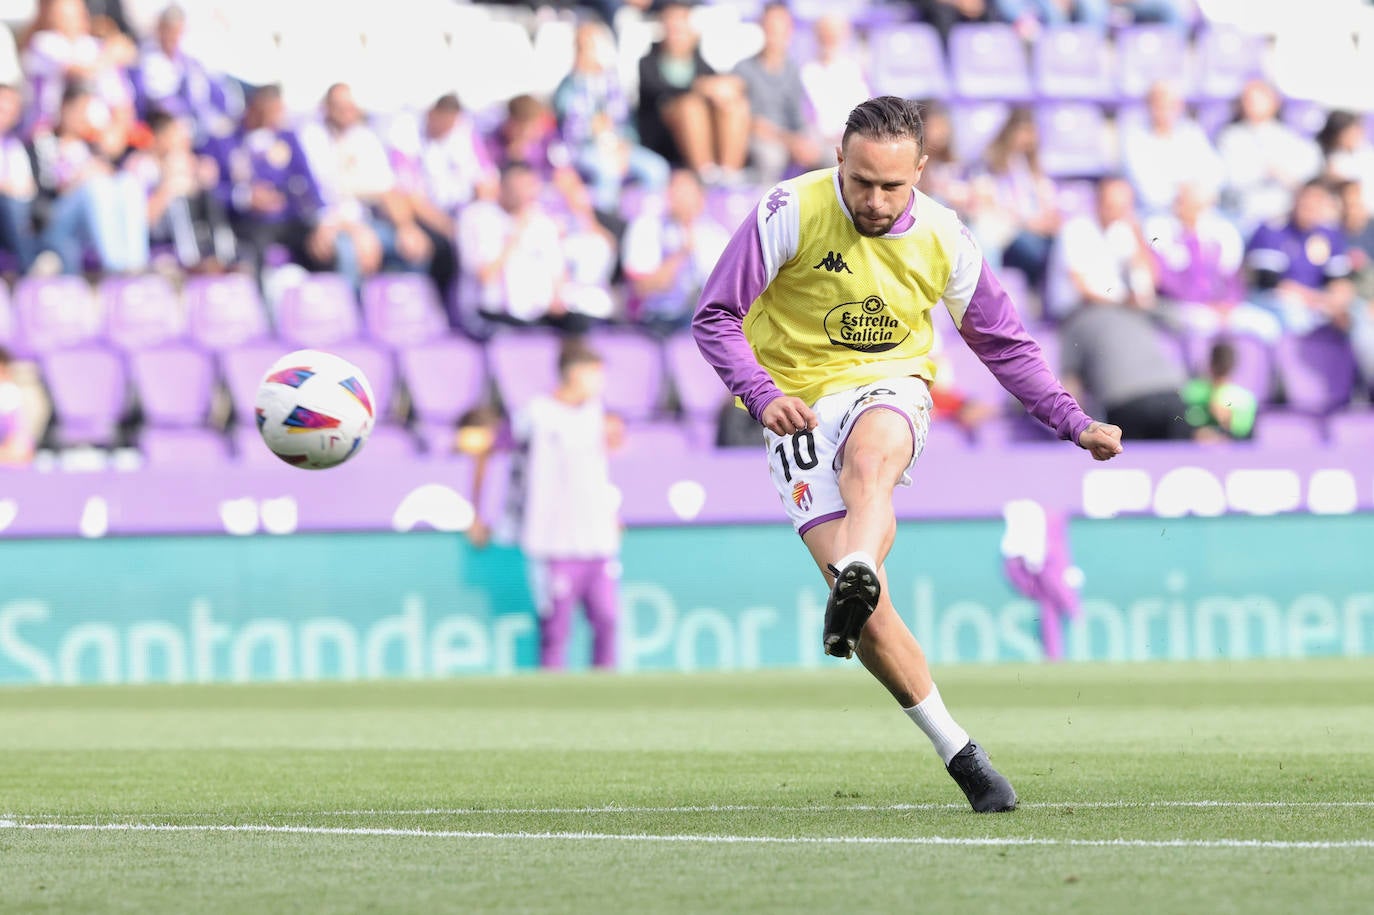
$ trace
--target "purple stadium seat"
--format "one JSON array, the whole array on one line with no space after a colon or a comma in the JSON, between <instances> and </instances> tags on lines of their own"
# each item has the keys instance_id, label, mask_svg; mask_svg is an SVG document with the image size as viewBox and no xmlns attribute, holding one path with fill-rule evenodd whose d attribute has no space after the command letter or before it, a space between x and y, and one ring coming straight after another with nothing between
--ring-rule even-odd
<instances>
[{"instance_id":1,"label":"purple stadium seat","mask_svg":"<svg viewBox=\"0 0 1374 915\"><path fill-rule=\"evenodd\" d=\"M1010 110L1009 103L998 101L966 101L950 103L950 117L953 128L952 144L959 161L966 163L975 163L981 158L987 146L1004 125Z\"/></svg>"},{"instance_id":2,"label":"purple stadium seat","mask_svg":"<svg viewBox=\"0 0 1374 915\"><path fill-rule=\"evenodd\" d=\"M1078 181L1056 181L1056 201L1064 219L1083 214L1091 214L1096 209L1096 186L1092 180L1082 180Z\"/></svg>"},{"instance_id":3,"label":"purple stadium seat","mask_svg":"<svg viewBox=\"0 0 1374 915\"><path fill-rule=\"evenodd\" d=\"M949 94L949 81L944 52L938 33L934 27L925 23L908 23L881 29L869 37L871 66L870 81L875 94L889 94L909 98L946 98Z\"/></svg>"},{"instance_id":4,"label":"purple stadium seat","mask_svg":"<svg viewBox=\"0 0 1374 915\"><path fill-rule=\"evenodd\" d=\"M1194 40L1197 62L1197 93L1200 97L1229 101L1237 97L1248 80L1262 75L1266 41L1263 36L1244 32L1231 28L1204 28Z\"/></svg>"},{"instance_id":5,"label":"purple stadium seat","mask_svg":"<svg viewBox=\"0 0 1374 915\"><path fill-rule=\"evenodd\" d=\"M58 440L61 445L90 445L107 446L114 443L119 422L123 415L126 403L127 381L123 362L117 354L107 349L90 346L53 351L43 358L43 373L58 421Z\"/></svg>"},{"instance_id":6,"label":"purple stadium seat","mask_svg":"<svg viewBox=\"0 0 1374 915\"><path fill-rule=\"evenodd\" d=\"M942 418L932 421L927 434L924 453L933 453L944 454L961 452L974 447L974 441L960 424L951 419Z\"/></svg>"},{"instance_id":7,"label":"purple stadium seat","mask_svg":"<svg viewBox=\"0 0 1374 915\"><path fill-rule=\"evenodd\" d=\"M84 279L74 276L57 276L45 278L32 277L21 279L16 285L14 292L17 349L23 354L34 355L91 342L100 334L103 322L99 304Z\"/></svg>"},{"instance_id":8,"label":"purple stadium seat","mask_svg":"<svg viewBox=\"0 0 1374 915\"><path fill-rule=\"evenodd\" d=\"M1365 408L1340 412L1332 415L1328 420L1328 436L1332 444L1339 447L1374 449L1374 409Z\"/></svg>"},{"instance_id":9,"label":"purple stadium seat","mask_svg":"<svg viewBox=\"0 0 1374 915\"><path fill-rule=\"evenodd\" d=\"M937 375L937 382L949 385L969 400L989 404L1000 407L1006 404L1010 396L978 357L956 333L950 333L942 338L941 368Z\"/></svg>"},{"instance_id":10,"label":"purple stadium seat","mask_svg":"<svg viewBox=\"0 0 1374 915\"><path fill-rule=\"evenodd\" d=\"M1021 102L1033 96L1029 67L1023 43L1011 24L994 24L963 24L952 27L949 40L949 57L951 65L954 94L963 99L996 99Z\"/></svg>"},{"instance_id":11,"label":"purple stadium seat","mask_svg":"<svg viewBox=\"0 0 1374 915\"><path fill-rule=\"evenodd\" d=\"M689 417L708 419L714 424L717 414L728 396L728 391L713 368L703 359L692 335L684 332L667 339L665 350L667 368L683 410Z\"/></svg>"},{"instance_id":12,"label":"purple stadium seat","mask_svg":"<svg viewBox=\"0 0 1374 915\"><path fill-rule=\"evenodd\" d=\"M215 385L215 373L211 357L203 351L187 345L172 345L136 351L129 356L129 370L145 421L148 425L163 427L187 427L201 425L209 414Z\"/></svg>"},{"instance_id":13,"label":"purple stadium seat","mask_svg":"<svg viewBox=\"0 0 1374 915\"><path fill-rule=\"evenodd\" d=\"M1051 99L1103 101L1115 98L1115 81L1111 66L1111 49L1103 32L1095 26L1059 26L1046 30L1032 46L1032 71L1037 92L1041 97Z\"/></svg>"},{"instance_id":14,"label":"purple stadium seat","mask_svg":"<svg viewBox=\"0 0 1374 915\"><path fill-rule=\"evenodd\" d=\"M410 460L417 455L417 443L413 435L406 429L396 426L376 426L362 451L356 458L357 462L374 462L381 463Z\"/></svg>"},{"instance_id":15,"label":"purple stadium seat","mask_svg":"<svg viewBox=\"0 0 1374 915\"><path fill-rule=\"evenodd\" d=\"M0 344L12 345L16 331L14 311L9 285L0 280Z\"/></svg>"},{"instance_id":16,"label":"purple stadium seat","mask_svg":"<svg viewBox=\"0 0 1374 915\"><path fill-rule=\"evenodd\" d=\"M556 335L538 331L500 333L487 344L488 365L497 390L508 412L514 413L535 396L552 391L557 383L557 361L561 342Z\"/></svg>"},{"instance_id":17,"label":"purple stadium seat","mask_svg":"<svg viewBox=\"0 0 1374 915\"><path fill-rule=\"evenodd\" d=\"M1306 450L1320 447L1324 444L1321 421L1312 415L1287 411L1265 411L1257 417L1253 438L1256 443L1271 447L1300 448Z\"/></svg>"},{"instance_id":18,"label":"purple stadium seat","mask_svg":"<svg viewBox=\"0 0 1374 915\"><path fill-rule=\"evenodd\" d=\"M1153 83L1163 80L1173 81L1180 85L1185 96L1191 96L1193 88L1193 65L1187 37L1183 32L1171 26L1157 25L1139 25L1123 29L1117 36L1118 88L1122 95L1133 98L1143 97Z\"/></svg>"},{"instance_id":19,"label":"purple stadium seat","mask_svg":"<svg viewBox=\"0 0 1374 915\"><path fill-rule=\"evenodd\" d=\"M605 363L606 375L605 403L608 410L619 414L628 421L647 420L658 412L662 401L664 376L664 356L658 341L637 333L624 331L602 331L589 335L587 341L590 347L601 355Z\"/></svg>"},{"instance_id":20,"label":"purple stadium seat","mask_svg":"<svg viewBox=\"0 0 1374 915\"><path fill-rule=\"evenodd\" d=\"M669 454L680 454L694 450L686 427L676 422L650 422L627 425L623 447L612 453L612 458L647 458Z\"/></svg>"},{"instance_id":21,"label":"purple stadium seat","mask_svg":"<svg viewBox=\"0 0 1374 915\"><path fill-rule=\"evenodd\" d=\"M1194 118L1211 139L1215 140L1220 131L1232 121L1234 113L1234 101L1226 99L1206 99L1194 104Z\"/></svg>"},{"instance_id":22,"label":"purple stadium seat","mask_svg":"<svg viewBox=\"0 0 1374 915\"><path fill-rule=\"evenodd\" d=\"M216 466L229 460L228 442L222 434L206 429L163 429L151 428L144 430L140 437L139 446L146 463L152 467L194 466L199 468Z\"/></svg>"},{"instance_id":23,"label":"purple stadium seat","mask_svg":"<svg viewBox=\"0 0 1374 915\"><path fill-rule=\"evenodd\" d=\"M1110 155L1106 117L1100 107L1090 102L1060 102L1041 104L1035 108L1035 119L1041 141L1041 165L1050 177L1096 177L1113 170L1115 163Z\"/></svg>"},{"instance_id":24,"label":"purple stadium seat","mask_svg":"<svg viewBox=\"0 0 1374 915\"><path fill-rule=\"evenodd\" d=\"M326 348L333 344L356 339L360 328L359 311L352 288L343 275L320 273L308 275L299 285L288 288L282 295L277 307L277 326L279 336L293 347Z\"/></svg>"},{"instance_id":25,"label":"purple stadium seat","mask_svg":"<svg viewBox=\"0 0 1374 915\"><path fill-rule=\"evenodd\" d=\"M328 347L327 351L348 361L360 369L369 382L375 399L374 408L376 421L380 423L390 418L390 409L394 401L397 374L394 360L390 352L374 344L359 341L337 343Z\"/></svg>"},{"instance_id":26,"label":"purple stadium seat","mask_svg":"<svg viewBox=\"0 0 1374 915\"><path fill-rule=\"evenodd\" d=\"M289 351L283 344L264 341L230 350L220 355L221 373L228 389L233 406L235 419L240 424L253 425L254 405L258 389L269 367Z\"/></svg>"},{"instance_id":27,"label":"purple stadium seat","mask_svg":"<svg viewBox=\"0 0 1374 915\"><path fill-rule=\"evenodd\" d=\"M1283 103L1280 114L1282 121L1306 136L1313 137L1323 128L1328 115L1328 108L1315 100L1288 98Z\"/></svg>"},{"instance_id":28,"label":"purple stadium seat","mask_svg":"<svg viewBox=\"0 0 1374 915\"><path fill-rule=\"evenodd\" d=\"M199 344L215 352L263 339L269 332L265 309L257 286L250 277L240 274L188 278L184 291L191 336Z\"/></svg>"},{"instance_id":29,"label":"purple stadium seat","mask_svg":"<svg viewBox=\"0 0 1374 915\"><path fill-rule=\"evenodd\" d=\"M753 187L727 188L707 188L706 208L707 213L729 232L733 232L746 218L750 216L757 205L762 194L762 189Z\"/></svg>"},{"instance_id":30,"label":"purple stadium seat","mask_svg":"<svg viewBox=\"0 0 1374 915\"><path fill-rule=\"evenodd\" d=\"M426 457L435 460L454 460L461 455L454 449L456 426L454 422L422 422L416 424L415 433Z\"/></svg>"},{"instance_id":31,"label":"purple stadium seat","mask_svg":"<svg viewBox=\"0 0 1374 915\"><path fill-rule=\"evenodd\" d=\"M237 462L255 467L282 467L284 463L267 448L254 424L250 423L237 426L230 430L231 436L233 459Z\"/></svg>"},{"instance_id":32,"label":"purple stadium seat","mask_svg":"<svg viewBox=\"0 0 1374 915\"><path fill-rule=\"evenodd\" d=\"M393 348L397 348L430 342L447 333L447 322L442 305L430 279L418 274L393 274L373 277L363 286L362 297L364 324L369 337Z\"/></svg>"},{"instance_id":33,"label":"purple stadium seat","mask_svg":"<svg viewBox=\"0 0 1374 915\"><path fill-rule=\"evenodd\" d=\"M1356 364L1348 337L1341 331L1325 326L1300 337L1286 336L1276 345L1275 364L1289 408L1302 412L1323 415L1348 405L1353 394L1356 380Z\"/></svg>"},{"instance_id":34,"label":"purple stadium seat","mask_svg":"<svg viewBox=\"0 0 1374 915\"><path fill-rule=\"evenodd\" d=\"M451 432L455 422L463 413L486 400L486 367L482 347L464 338L451 337L402 350L398 355L401 374L408 388L413 408L418 419L424 424L441 424Z\"/></svg>"},{"instance_id":35,"label":"purple stadium seat","mask_svg":"<svg viewBox=\"0 0 1374 915\"><path fill-rule=\"evenodd\" d=\"M1250 390L1263 405L1272 399L1273 385L1273 369L1274 361L1273 352L1268 344L1254 337L1238 335L1229 339L1236 353L1235 370L1232 377L1232 381ZM1203 361L1197 365L1205 365L1206 353L1210 351L1210 343L1208 349L1203 355Z\"/></svg>"},{"instance_id":36,"label":"purple stadium seat","mask_svg":"<svg viewBox=\"0 0 1374 915\"><path fill-rule=\"evenodd\" d=\"M186 312L170 282L159 274L106 278L99 285L99 295L106 318L106 334L111 342L124 350L134 350L157 346L183 338L187 329Z\"/></svg>"}]
</instances>

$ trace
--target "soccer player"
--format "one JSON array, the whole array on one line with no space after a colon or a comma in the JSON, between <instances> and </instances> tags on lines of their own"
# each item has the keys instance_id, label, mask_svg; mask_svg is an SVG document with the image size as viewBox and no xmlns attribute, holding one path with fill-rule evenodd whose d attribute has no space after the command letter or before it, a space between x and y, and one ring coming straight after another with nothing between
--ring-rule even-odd
<instances>
[{"instance_id":1,"label":"soccer player","mask_svg":"<svg viewBox=\"0 0 1374 915\"><path fill-rule=\"evenodd\" d=\"M891 494L896 484L910 485L909 472L924 445L931 412L932 309L942 300L967 344L1036 418L1103 461L1121 452L1121 429L1090 419L1057 381L973 239L954 213L915 189L925 164L922 118L915 102L881 96L861 103L850 113L837 155L838 165L777 184L738 230L704 289L692 326L701 353L764 428L771 474L793 524L831 585L822 641L828 655L859 658L930 740L976 812L1010 811L1018 801L1012 787L946 709L919 645L890 602L883 566L897 532Z\"/></svg>"},{"instance_id":2,"label":"soccer player","mask_svg":"<svg viewBox=\"0 0 1374 915\"><path fill-rule=\"evenodd\" d=\"M517 540L526 558L540 620L540 663L546 669L564 668L573 612L580 603L593 630L592 664L606 670L616 664L620 530L618 516L620 495L609 479L608 454L623 433L618 418L605 413L602 398L606 378L600 355L576 338L567 340L559 356L559 384L553 392L535 398L512 418L509 439L514 451L502 537ZM473 504L479 507L490 447L480 448L473 483ZM486 543L490 532L479 518L467 532L478 547Z\"/></svg>"}]
</instances>

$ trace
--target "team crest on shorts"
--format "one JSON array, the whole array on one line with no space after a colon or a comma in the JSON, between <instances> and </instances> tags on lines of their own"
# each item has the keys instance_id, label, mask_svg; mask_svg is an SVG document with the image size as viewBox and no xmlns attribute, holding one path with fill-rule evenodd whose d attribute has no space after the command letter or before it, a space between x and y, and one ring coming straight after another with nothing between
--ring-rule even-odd
<instances>
[{"instance_id":1,"label":"team crest on shorts","mask_svg":"<svg viewBox=\"0 0 1374 915\"><path fill-rule=\"evenodd\" d=\"M798 481L793 485L792 494L792 499L795 505L803 512L809 511L812 505L813 499L809 483L802 481Z\"/></svg>"},{"instance_id":2,"label":"team crest on shorts","mask_svg":"<svg viewBox=\"0 0 1374 915\"><path fill-rule=\"evenodd\" d=\"M823 321L829 341L834 345L841 346L863 353L878 353L890 351L900 345L910 334L910 330L893 316L883 299L875 294L861 301L843 303L832 308Z\"/></svg>"}]
</instances>

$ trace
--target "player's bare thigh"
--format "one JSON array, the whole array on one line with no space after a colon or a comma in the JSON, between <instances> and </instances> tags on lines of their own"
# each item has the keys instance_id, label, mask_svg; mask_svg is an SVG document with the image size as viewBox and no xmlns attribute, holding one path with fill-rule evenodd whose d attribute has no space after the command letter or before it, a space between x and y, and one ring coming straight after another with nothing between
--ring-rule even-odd
<instances>
[{"instance_id":1,"label":"player's bare thigh","mask_svg":"<svg viewBox=\"0 0 1374 915\"><path fill-rule=\"evenodd\" d=\"M909 418L902 413L885 405L874 405L867 408L854 422L849 434L842 443L838 458L841 466L839 480L842 494L856 493L880 487L890 492L899 483L912 461L916 446L915 431Z\"/></svg>"}]
</instances>

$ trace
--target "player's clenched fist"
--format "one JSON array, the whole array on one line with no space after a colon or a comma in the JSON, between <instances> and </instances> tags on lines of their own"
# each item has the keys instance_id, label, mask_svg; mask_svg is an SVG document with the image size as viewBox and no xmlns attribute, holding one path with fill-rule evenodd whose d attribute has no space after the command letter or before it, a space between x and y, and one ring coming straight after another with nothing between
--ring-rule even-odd
<instances>
[{"instance_id":1,"label":"player's clenched fist","mask_svg":"<svg viewBox=\"0 0 1374 915\"><path fill-rule=\"evenodd\" d=\"M1122 431L1120 427L1100 422L1092 422L1079 436L1078 444L1090 452L1097 461L1107 461L1124 450L1121 443Z\"/></svg>"},{"instance_id":2,"label":"player's clenched fist","mask_svg":"<svg viewBox=\"0 0 1374 915\"><path fill-rule=\"evenodd\" d=\"M762 415L762 424L771 431L782 436L792 435L797 432L814 429L817 424L816 416L802 399L792 396L782 396L775 399L766 406Z\"/></svg>"}]
</instances>

